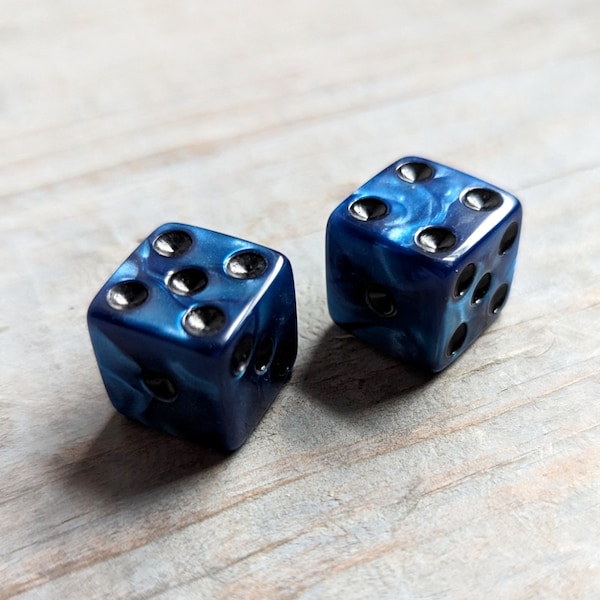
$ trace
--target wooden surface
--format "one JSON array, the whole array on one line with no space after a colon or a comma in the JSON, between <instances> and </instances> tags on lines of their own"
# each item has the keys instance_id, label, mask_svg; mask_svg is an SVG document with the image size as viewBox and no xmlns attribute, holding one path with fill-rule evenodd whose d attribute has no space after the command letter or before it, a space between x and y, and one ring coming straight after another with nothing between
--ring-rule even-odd
<instances>
[{"instance_id":1,"label":"wooden surface","mask_svg":"<svg viewBox=\"0 0 600 600\"><path fill-rule=\"evenodd\" d=\"M0 0L0 305L0 598L163 598L599 598L600 591L600 4L595 0L421 1L167 1ZM297 284L301 349L293 376L246 446L229 457L137 426L113 412L101 383L86 330L85 311L95 292L126 255L158 224L172 220L193 223L278 248L293 260ZM406 154L422 155L467 170L514 192L524 203L525 220L514 290L502 317L454 366L431 379L382 357L332 326L325 307L323 244L326 216L347 194L390 162Z\"/></svg>"}]
</instances>

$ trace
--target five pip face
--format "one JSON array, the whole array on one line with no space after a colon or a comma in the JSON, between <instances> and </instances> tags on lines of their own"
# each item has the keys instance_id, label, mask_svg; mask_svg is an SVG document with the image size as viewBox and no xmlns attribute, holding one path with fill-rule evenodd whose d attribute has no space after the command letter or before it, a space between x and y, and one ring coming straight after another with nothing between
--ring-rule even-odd
<instances>
[{"instance_id":1,"label":"five pip face","mask_svg":"<svg viewBox=\"0 0 600 600\"><path fill-rule=\"evenodd\" d=\"M190 225L168 223L155 230L112 275L93 300L88 311L88 327L101 374L110 399L117 410L132 419L174 435L233 450L244 443L291 374L297 351L297 325L295 291L291 265L284 255L263 246ZM521 225L521 205L514 196L488 183L432 161L413 157L398 160L359 188L333 211L327 224L325 265L328 308L335 323L384 353L438 372L453 362L497 316L507 300L513 275Z\"/></svg>"},{"instance_id":2,"label":"five pip face","mask_svg":"<svg viewBox=\"0 0 600 600\"><path fill-rule=\"evenodd\" d=\"M137 421L175 435L232 450L237 448L246 440L290 375L297 351L297 326L294 284L291 265L283 255L265 247L198 227L172 223L161 226L148 237L115 272L93 300L88 312L89 331L101 374L111 401L118 411Z\"/></svg>"}]
</instances>

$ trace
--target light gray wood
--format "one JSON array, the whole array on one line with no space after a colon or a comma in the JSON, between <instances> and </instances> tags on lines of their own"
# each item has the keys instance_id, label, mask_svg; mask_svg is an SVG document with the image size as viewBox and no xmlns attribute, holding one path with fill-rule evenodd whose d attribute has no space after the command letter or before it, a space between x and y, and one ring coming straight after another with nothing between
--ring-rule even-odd
<instances>
[{"instance_id":1,"label":"light gray wood","mask_svg":"<svg viewBox=\"0 0 600 600\"><path fill-rule=\"evenodd\" d=\"M596 0L478 2L474 1L259 2L0 0L0 438L0 598L242 598L598 598L600 594L600 6ZM113 412L102 386L86 331L85 312L96 290L143 237L166 220L188 222L247 238L284 251L295 265L301 345L293 377L243 449L228 457L135 425ZM325 305L323 242L326 217L349 192L392 161L405 154L420 154L471 172L514 192L524 203L525 219L515 285L502 317L458 362L430 379L376 353L332 326Z\"/></svg>"}]
</instances>

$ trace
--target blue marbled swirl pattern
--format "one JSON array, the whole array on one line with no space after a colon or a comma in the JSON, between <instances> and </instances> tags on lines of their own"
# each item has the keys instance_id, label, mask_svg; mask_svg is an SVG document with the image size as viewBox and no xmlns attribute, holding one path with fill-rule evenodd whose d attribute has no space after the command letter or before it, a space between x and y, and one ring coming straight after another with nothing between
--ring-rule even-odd
<instances>
[{"instance_id":1,"label":"blue marbled swirl pattern","mask_svg":"<svg viewBox=\"0 0 600 600\"><path fill-rule=\"evenodd\" d=\"M394 163L364 184L334 210L327 223L326 250L328 307L333 320L339 325L387 354L421 365L435 372L444 369L472 344L498 315L491 311L491 300L502 285L511 285L514 272L522 217L521 203L511 194L477 178L423 158L407 157ZM422 250L415 242L417 234L426 227L443 227L456 235L456 244L451 250L434 254ZM468 208L460 199L466 191L475 188L484 188L500 193L501 203L496 209L478 211ZM368 197L378 198L387 205L387 215L374 220L360 221L352 216L349 207L355 200ZM367 291L374 283L388 291L396 309L394 316L382 316L372 311L365 300ZM434 169L431 179L416 183L406 183L397 174L398 167L409 162L425 163ZM471 262L476 268L472 284L460 298L454 298L454 289L460 273ZM477 304L472 302L474 288L485 273L492 274L489 292ZM508 251L501 255L498 251L502 238L513 223L518 227L516 238ZM448 344L461 324L466 324L466 336L457 351L449 353Z\"/></svg>"},{"instance_id":2,"label":"blue marbled swirl pattern","mask_svg":"<svg viewBox=\"0 0 600 600\"><path fill-rule=\"evenodd\" d=\"M169 222L155 230L113 274L91 303L88 313L88 327L101 374L111 401L118 411L135 420L174 435L233 450L244 442L260 420L291 373L297 349L296 302L291 264L283 255L262 246L205 229ZM219 332L202 337L190 335L182 325L183 315L194 306L215 306L225 314L225 325ZM267 269L259 278L244 280L233 278L226 272L225 265L230 255L243 250L253 250L266 258ZM148 289L148 298L140 306L127 310L114 310L107 301L108 291L117 283L132 280L141 282ZM202 268L208 277L208 283L203 290L189 296L178 295L169 290L166 282L170 274L188 267ZM173 230L185 231L192 237L192 246L183 256L166 258L153 250L152 243L160 234ZM171 403L157 399L142 381L145 373L160 374L172 382L178 393ZM233 352L240 341L247 334L253 338L247 369L239 375L232 374ZM263 340L271 340L273 349L269 367L263 372L253 367L257 349Z\"/></svg>"}]
</instances>

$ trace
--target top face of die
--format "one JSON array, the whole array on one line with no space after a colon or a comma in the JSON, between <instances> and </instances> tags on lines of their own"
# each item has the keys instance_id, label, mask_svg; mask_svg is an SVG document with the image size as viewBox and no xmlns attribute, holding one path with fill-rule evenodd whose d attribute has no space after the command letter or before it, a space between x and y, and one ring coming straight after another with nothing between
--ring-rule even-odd
<instances>
[{"instance_id":1,"label":"top face of die","mask_svg":"<svg viewBox=\"0 0 600 600\"><path fill-rule=\"evenodd\" d=\"M441 164L418 157L407 157L395 162L363 185L341 204L331 215L329 227L338 227L351 235L417 258L435 257L441 264L446 263L449 268L479 242L497 229L513 216L519 221L521 208L517 198L505 191L479 179ZM502 254L513 244L518 232L510 227L497 250Z\"/></svg>"},{"instance_id":2,"label":"top face of die","mask_svg":"<svg viewBox=\"0 0 600 600\"><path fill-rule=\"evenodd\" d=\"M176 223L168 223L155 230L116 271L98 293L90 306L90 318L101 319L153 336L167 338L172 342L216 356L235 334L240 324L264 295L277 275L289 264L286 258L272 250L256 244L204 229Z\"/></svg>"}]
</instances>

